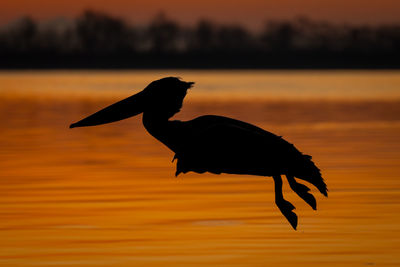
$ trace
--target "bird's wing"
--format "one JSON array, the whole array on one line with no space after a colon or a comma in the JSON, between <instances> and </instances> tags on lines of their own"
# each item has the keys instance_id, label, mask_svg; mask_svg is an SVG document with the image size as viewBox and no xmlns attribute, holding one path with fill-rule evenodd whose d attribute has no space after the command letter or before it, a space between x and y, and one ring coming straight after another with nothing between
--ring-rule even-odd
<instances>
[{"instance_id":1,"label":"bird's wing","mask_svg":"<svg viewBox=\"0 0 400 267\"><path fill-rule=\"evenodd\" d=\"M178 158L177 173L190 171L201 172L209 171L215 173L221 173L255 174L264 171L270 172L274 167L279 168L281 158L284 154L282 150L287 150L288 145L294 147L279 136L273 134L253 125L240 121L224 117L207 115L188 122L187 127L189 135L182 147L181 151L177 153L176 157ZM265 170L265 166L274 166L269 170ZM253 173L249 173L250 169Z\"/></svg>"}]
</instances>

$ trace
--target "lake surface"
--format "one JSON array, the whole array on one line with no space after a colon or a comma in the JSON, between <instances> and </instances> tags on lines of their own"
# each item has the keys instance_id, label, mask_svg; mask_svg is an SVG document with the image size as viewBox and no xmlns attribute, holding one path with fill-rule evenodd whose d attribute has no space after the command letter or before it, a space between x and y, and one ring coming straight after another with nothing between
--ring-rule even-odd
<instances>
[{"instance_id":1,"label":"lake surface","mask_svg":"<svg viewBox=\"0 0 400 267\"><path fill-rule=\"evenodd\" d=\"M0 262L0 266L286 266L400 266L400 71L199 71L161 70L157 71L84 71L0 72ZM286 198L295 205L299 221L298 231L294 231L274 204L273 181L268 177L202 174L190 173L174 178L175 163L170 163L174 154L147 133L141 123L141 116L99 127L68 129L69 124L142 89L151 81L168 75L179 76L188 81L196 81L195 87L190 90L178 119L185 120L204 114L224 115L247 121L284 137L302 151L311 155L320 168L329 188L329 197L325 198L312 188L318 202L318 210L314 211L284 185Z\"/></svg>"}]
</instances>

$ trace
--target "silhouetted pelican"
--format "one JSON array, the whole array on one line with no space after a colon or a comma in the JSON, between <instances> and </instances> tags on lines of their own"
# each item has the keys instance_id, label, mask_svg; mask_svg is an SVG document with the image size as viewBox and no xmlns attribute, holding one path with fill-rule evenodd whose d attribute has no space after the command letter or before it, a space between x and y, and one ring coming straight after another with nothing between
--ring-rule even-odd
<instances>
[{"instance_id":1,"label":"silhouetted pelican","mask_svg":"<svg viewBox=\"0 0 400 267\"><path fill-rule=\"evenodd\" d=\"M297 182L295 177L313 184L323 195L327 196L327 187L318 169L311 160L311 156L305 155L300 152L291 144L280 137L248 123L226 117L210 115L202 116L186 122L168 120L180 110L188 89L192 87L193 82L185 82L173 76L151 82L144 90L123 100L109 106L75 123L71 124L70 128L104 124L128 118L143 113L143 124L149 133L176 153L173 159L177 159L177 165L176 176L190 171L201 173L208 172L216 174L226 173L231 174L241 174L267 176L272 176L275 184L275 203L295 230L297 226L297 216L292 210L296 208L283 198L281 175L285 175L292 190L315 210L316 206L316 201L313 195L307 192L311 190L306 186Z\"/></svg>"}]
</instances>

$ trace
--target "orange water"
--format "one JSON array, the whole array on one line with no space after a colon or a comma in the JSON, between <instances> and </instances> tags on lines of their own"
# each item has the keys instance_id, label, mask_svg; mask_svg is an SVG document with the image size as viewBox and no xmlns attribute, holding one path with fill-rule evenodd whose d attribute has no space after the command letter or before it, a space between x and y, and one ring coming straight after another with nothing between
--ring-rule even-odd
<instances>
[{"instance_id":1,"label":"orange water","mask_svg":"<svg viewBox=\"0 0 400 267\"><path fill-rule=\"evenodd\" d=\"M145 84L152 77L165 74L160 71L124 73L108 72L73 73L59 72L8 72L0 74L0 266L202 266L206 265L225 266L399 266L400 232L400 90L399 73L337 73L333 72L319 73L296 72L290 73L266 73L268 84L262 73L242 72L182 72L197 82L198 91L190 94L178 119L189 119L202 114L216 114L230 116L250 122L282 136L310 155L321 169L330 191L327 199L314 190L319 209L315 212L284 185L286 198L294 204L299 218L298 232L293 230L274 204L273 185L271 178L232 175L188 174L174 178L175 167L169 150L145 132L139 116L122 122L91 128L68 129L69 124L139 89L128 90L129 86ZM251 88L265 85L266 90L240 91L247 82ZM318 87L330 89L330 94L319 91ZM229 83L236 89L230 94ZM305 94L301 88L309 88ZM218 89L223 83L225 90ZM273 89L280 84L281 90Z\"/></svg>"}]
</instances>

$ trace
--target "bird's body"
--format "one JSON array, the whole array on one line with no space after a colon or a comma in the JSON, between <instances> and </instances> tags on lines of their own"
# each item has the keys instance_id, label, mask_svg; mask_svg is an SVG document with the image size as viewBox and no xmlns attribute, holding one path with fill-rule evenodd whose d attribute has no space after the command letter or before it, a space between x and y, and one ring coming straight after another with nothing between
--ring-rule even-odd
<instances>
[{"instance_id":1,"label":"bird's body","mask_svg":"<svg viewBox=\"0 0 400 267\"><path fill-rule=\"evenodd\" d=\"M311 160L311 156L304 155L291 144L281 137L248 123L226 117L210 115L202 116L186 122L169 120L175 113L179 112L187 90L193 83L183 82L176 78L170 77L153 82L142 92L108 107L70 126L72 127L91 126L110 122L126 118L139 113L139 111L130 109L131 104L139 107L143 113L143 123L147 131L175 153L174 159L177 159L176 175L192 171L199 173L209 172L216 174L226 173L265 176L273 176L275 183L275 202L294 228L297 226L297 216L292 211L295 206L283 199L281 175L286 175L292 189L312 207L316 210L316 202L306 186L296 182L295 177L313 184L323 194L327 197L327 189L319 170ZM149 95L158 97L150 107L143 105L143 99L148 99Z\"/></svg>"},{"instance_id":2,"label":"bird's body","mask_svg":"<svg viewBox=\"0 0 400 267\"><path fill-rule=\"evenodd\" d=\"M281 137L248 123L226 117L211 115L206 115L187 121L169 121L159 126L154 126L151 119L148 123L144 115L144 124L149 133L175 152L174 158L177 159L177 166L176 175L192 171L199 173L209 172L217 174L225 173L267 176L282 175L291 175L305 180L311 183L313 177L320 178L320 171L312 162L310 156L302 154L290 143ZM170 132L175 138L164 138L166 132ZM326 189L321 183L317 186L323 193ZM158 127L166 127L162 130ZM309 170L304 170L305 166Z\"/></svg>"}]
</instances>

